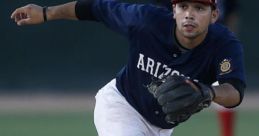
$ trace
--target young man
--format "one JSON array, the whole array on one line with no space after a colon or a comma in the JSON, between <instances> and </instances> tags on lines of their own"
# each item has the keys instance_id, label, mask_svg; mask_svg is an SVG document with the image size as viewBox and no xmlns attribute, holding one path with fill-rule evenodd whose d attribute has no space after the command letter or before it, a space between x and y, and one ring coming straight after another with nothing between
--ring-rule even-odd
<instances>
[{"instance_id":1,"label":"young man","mask_svg":"<svg viewBox=\"0 0 259 136\"><path fill-rule=\"evenodd\" d=\"M96 104L94 114L94 120L99 136L170 136L174 127L180 123L185 121L194 113L209 105L212 100L221 105L227 107L235 107L241 103L245 86L245 81L243 63L243 54L242 45L228 29L215 23L218 17L218 12L215 0L173 0L172 3L173 12L153 5L145 5L121 3L117 1L105 0L89 0L85 1L76 1L57 6L53 6L46 8L32 4L16 9L11 16L15 21L19 25L39 24L47 21L60 19L87 20L101 22L111 29L122 34L128 39L130 44L129 57L128 61L124 68L118 73L116 77L99 91L96 96ZM153 79L162 79L158 88L152 89ZM209 86L215 81L219 81L220 85L213 87ZM165 76L172 77L172 82L168 83L164 78ZM184 101L188 97L196 98L200 101L194 104L195 99ZM179 111L184 113L179 116L173 116ZM175 85L170 89L166 88L172 84ZM194 90L201 93L193 94ZM182 107L186 108L184 112L182 111Z\"/></svg>"}]
</instances>

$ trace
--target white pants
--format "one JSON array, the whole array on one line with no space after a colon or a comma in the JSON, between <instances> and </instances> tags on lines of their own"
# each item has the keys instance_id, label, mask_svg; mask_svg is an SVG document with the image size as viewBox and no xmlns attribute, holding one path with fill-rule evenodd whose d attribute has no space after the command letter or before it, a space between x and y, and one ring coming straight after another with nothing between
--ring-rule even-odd
<instances>
[{"instance_id":1,"label":"white pants","mask_svg":"<svg viewBox=\"0 0 259 136\"><path fill-rule=\"evenodd\" d=\"M96 103L94 113L94 122L99 136L170 136L173 130L174 129L162 129L151 124L142 117L126 100L121 94L116 87L116 80L114 79L106 85L101 89L100 89L95 98L96 98Z\"/></svg>"}]
</instances>

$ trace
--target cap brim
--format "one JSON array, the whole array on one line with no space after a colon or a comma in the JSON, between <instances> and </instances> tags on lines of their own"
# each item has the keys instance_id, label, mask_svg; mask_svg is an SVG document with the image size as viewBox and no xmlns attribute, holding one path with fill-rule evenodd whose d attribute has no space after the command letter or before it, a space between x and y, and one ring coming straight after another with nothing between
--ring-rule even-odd
<instances>
[{"instance_id":1,"label":"cap brim","mask_svg":"<svg viewBox=\"0 0 259 136\"><path fill-rule=\"evenodd\" d=\"M208 5L215 5L215 3L210 2L212 1L204 0L172 0L172 3L175 4L181 2L188 1L192 2L196 2Z\"/></svg>"}]
</instances>

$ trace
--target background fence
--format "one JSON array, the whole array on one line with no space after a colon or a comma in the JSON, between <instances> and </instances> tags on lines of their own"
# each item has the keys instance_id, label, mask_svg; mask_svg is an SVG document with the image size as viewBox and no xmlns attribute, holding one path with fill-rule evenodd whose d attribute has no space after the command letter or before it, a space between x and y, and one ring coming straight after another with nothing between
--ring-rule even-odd
<instances>
[{"instance_id":1,"label":"background fence","mask_svg":"<svg viewBox=\"0 0 259 136\"><path fill-rule=\"evenodd\" d=\"M0 28L1 31L0 36L0 90L5 90L9 92L35 90L54 89L58 91L67 91L72 89L83 90L86 88L91 88L95 89L100 87L115 76L116 72L120 70L127 58L128 45L125 38L107 29L101 24L90 22L62 21L55 21L40 25L19 27L10 19L10 15L13 10L18 7L30 3L34 3L42 5L54 5L66 2L65 0L41 0L37 1L33 0L2 0L0 6L1 11ZM257 88L259 84L258 80L259 72L259 57L258 53L259 49L257 45L258 34L259 14L255 14L256 9L259 1L247 2L240 0L239 15L240 13L239 34L240 40L244 43L245 55L245 61L247 72L248 88Z\"/></svg>"}]
</instances>

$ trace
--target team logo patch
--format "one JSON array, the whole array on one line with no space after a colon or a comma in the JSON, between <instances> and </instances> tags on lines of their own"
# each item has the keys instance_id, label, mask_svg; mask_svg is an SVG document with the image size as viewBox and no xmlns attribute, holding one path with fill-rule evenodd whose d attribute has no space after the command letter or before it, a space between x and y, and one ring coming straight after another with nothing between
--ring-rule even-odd
<instances>
[{"instance_id":1,"label":"team logo patch","mask_svg":"<svg viewBox=\"0 0 259 136\"><path fill-rule=\"evenodd\" d=\"M230 60L226 59L224 59L220 64L220 71L221 71L220 75L226 74L231 72L232 71L231 66Z\"/></svg>"}]
</instances>

